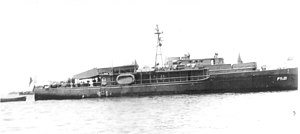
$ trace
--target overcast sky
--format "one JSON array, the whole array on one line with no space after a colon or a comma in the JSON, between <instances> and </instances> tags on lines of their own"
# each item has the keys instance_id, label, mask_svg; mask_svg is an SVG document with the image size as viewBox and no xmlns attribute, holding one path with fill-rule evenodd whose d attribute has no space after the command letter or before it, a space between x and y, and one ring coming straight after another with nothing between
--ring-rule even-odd
<instances>
[{"instance_id":1,"label":"overcast sky","mask_svg":"<svg viewBox=\"0 0 300 134\"><path fill-rule=\"evenodd\" d=\"M1 91L20 90L28 84L30 75L39 81L52 80L64 80L76 74L95 67L106 67L129 64L136 60L140 67L147 65L154 66L156 40L155 27L157 23L163 32L163 44L162 49L163 57L176 56L182 56L187 53L191 53L191 58L211 58L216 52L225 59L225 63L236 63L239 52L243 61L248 62L256 61L258 66L265 65L272 67L276 67L286 62L287 58L292 57L298 61L299 49L295 47L300 44L300 2L296 0L254 0L248 1L232 0L129 0L6 0L0 0L0 31L1 85Z\"/></svg>"}]
</instances>

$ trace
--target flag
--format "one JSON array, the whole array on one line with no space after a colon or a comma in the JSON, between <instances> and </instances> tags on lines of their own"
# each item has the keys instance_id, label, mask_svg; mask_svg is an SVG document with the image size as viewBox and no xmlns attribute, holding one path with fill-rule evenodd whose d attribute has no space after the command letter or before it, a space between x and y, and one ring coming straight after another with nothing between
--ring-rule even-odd
<instances>
[{"instance_id":1,"label":"flag","mask_svg":"<svg viewBox=\"0 0 300 134\"><path fill-rule=\"evenodd\" d=\"M30 77L30 78L29 87L33 81L32 77Z\"/></svg>"}]
</instances>

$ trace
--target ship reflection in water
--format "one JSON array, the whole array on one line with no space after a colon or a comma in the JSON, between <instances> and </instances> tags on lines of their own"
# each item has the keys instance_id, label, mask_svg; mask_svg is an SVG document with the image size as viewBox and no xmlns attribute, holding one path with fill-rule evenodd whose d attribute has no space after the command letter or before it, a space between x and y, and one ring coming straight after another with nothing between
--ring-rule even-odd
<instances>
[{"instance_id":1,"label":"ship reflection in water","mask_svg":"<svg viewBox=\"0 0 300 134\"><path fill-rule=\"evenodd\" d=\"M295 106L299 106L299 91L295 91L267 92L234 94L230 93L222 94L169 95L161 96L127 97L99 98L79 100L57 100L2 103L0 107L1 111L0 119L0 133L70 133L118 133L122 134L129 133L142 133L146 134L159 133L197 133L201 132L208 133L222 132L229 133L262 133L266 132L287 133L297 133L299 127L295 124L300 124L296 119L298 110Z\"/></svg>"}]
</instances>

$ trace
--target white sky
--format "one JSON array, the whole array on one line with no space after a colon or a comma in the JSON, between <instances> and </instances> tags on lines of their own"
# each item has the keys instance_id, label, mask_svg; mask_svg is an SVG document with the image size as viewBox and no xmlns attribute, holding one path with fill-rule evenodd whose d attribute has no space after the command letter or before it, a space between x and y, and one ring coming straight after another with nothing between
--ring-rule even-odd
<instances>
[{"instance_id":1,"label":"white sky","mask_svg":"<svg viewBox=\"0 0 300 134\"><path fill-rule=\"evenodd\" d=\"M249 1L233 0L148 0L30 0L0 0L0 30L1 86L0 91L24 90L22 88L27 86L30 76L36 77L38 81L53 80L64 80L76 74L95 67L105 67L129 64L136 60L140 67L145 65L153 66L155 55L156 37L154 29L157 23L163 32L163 56L181 56L189 52L192 58L204 58L213 57L215 52L219 53L219 57L223 57L226 63L232 64L237 62L238 53L240 53L243 61L248 62L256 61L259 65L276 66L285 62L288 57L293 57L298 60L297 47L300 43L300 2L296 0L253 0Z\"/></svg>"}]
</instances>

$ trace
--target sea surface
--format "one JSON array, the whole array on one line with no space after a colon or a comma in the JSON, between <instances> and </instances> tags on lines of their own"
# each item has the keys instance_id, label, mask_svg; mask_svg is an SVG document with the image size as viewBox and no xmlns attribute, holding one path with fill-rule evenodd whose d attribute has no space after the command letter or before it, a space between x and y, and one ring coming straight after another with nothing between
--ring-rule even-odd
<instances>
[{"instance_id":1,"label":"sea surface","mask_svg":"<svg viewBox=\"0 0 300 134\"><path fill-rule=\"evenodd\" d=\"M300 133L299 116L300 116L299 105L299 91L285 91L283 92L274 92L252 93L235 94L231 93L221 94L189 95L145 96L147 97L130 97L93 99L73 100L62 100L34 101L33 96L28 96L27 102L20 102L0 103L0 134L11 133L27 133L32 134L39 133L63 133L96 134L158 134L162 133L169 134L212 133Z\"/></svg>"}]
</instances>

